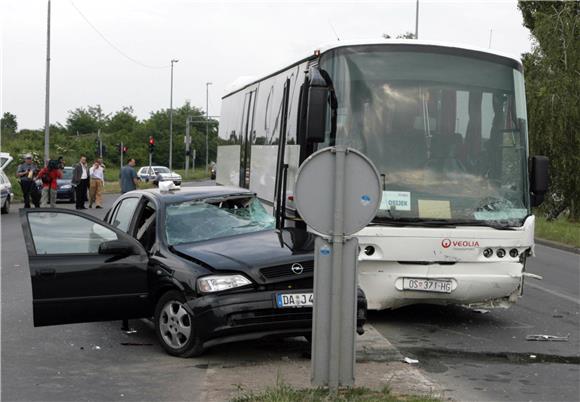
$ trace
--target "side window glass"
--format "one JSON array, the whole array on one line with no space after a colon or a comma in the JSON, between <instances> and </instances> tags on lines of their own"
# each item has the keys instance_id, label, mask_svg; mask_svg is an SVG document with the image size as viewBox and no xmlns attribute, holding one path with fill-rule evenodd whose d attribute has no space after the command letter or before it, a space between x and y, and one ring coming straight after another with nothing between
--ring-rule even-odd
<instances>
[{"instance_id":1,"label":"side window glass","mask_svg":"<svg viewBox=\"0 0 580 402\"><path fill-rule=\"evenodd\" d=\"M79 216L65 213L42 212L44 213L32 213L28 214L28 220L35 248L38 255L54 254L97 254L100 244L104 242L118 239L117 234L108 228L100 224Z\"/></svg>"},{"instance_id":2,"label":"side window glass","mask_svg":"<svg viewBox=\"0 0 580 402\"><path fill-rule=\"evenodd\" d=\"M139 198L127 198L121 202L121 203L117 208L113 218L111 224L112 225L125 232L127 232L129 228L135 210L139 202Z\"/></svg>"},{"instance_id":3,"label":"side window glass","mask_svg":"<svg viewBox=\"0 0 580 402\"><path fill-rule=\"evenodd\" d=\"M146 250L150 250L154 244L156 239L156 211L154 203L149 200L143 208L138 221L135 228L136 232L134 237L143 245Z\"/></svg>"}]
</instances>

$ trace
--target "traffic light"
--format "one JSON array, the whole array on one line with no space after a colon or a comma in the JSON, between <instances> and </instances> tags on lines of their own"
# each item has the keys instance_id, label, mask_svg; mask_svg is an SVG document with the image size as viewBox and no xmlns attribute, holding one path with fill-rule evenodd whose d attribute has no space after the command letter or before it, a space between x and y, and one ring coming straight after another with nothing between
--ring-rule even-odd
<instances>
[{"instance_id":1,"label":"traffic light","mask_svg":"<svg viewBox=\"0 0 580 402\"><path fill-rule=\"evenodd\" d=\"M123 151L122 149L123 154L127 154L128 148L127 146L123 146Z\"/></svg>"},{"instance_id":2,"label":"traffic light","mask_svg":"<svg viewBox=\"0 0 580 402\"><path fill-rule=\"evenodd\" d=\"M155 141L153 136L150 136L149 139L149 153L153 153L155 145Z\"/></svg>"},{"instance_id":3,"label":"traffic light","mask_svg":"<svg viewBox=\"0 0 580 402\"><path fill-rule=\"evenodd\" d=\"M119 143L117 144L116 145L117 153L121 153L122 149L122 145L123 144Z\"/></svg>"}]
</instances>

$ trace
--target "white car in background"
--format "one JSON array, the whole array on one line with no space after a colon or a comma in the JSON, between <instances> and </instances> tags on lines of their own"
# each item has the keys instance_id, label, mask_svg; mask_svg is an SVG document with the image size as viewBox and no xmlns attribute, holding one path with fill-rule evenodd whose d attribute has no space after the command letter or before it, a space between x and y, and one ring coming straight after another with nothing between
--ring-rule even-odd
<instances>
[{"instance_id":1,"label":"white car in background","mask_svg":"<svg viewBox=\"0 0 580 402\"><path fill-rule=\"evenodd\" d=\"M156 185L160 182L168 181L172 181L176 185L181 185L182 180L182 176L171 170L167 167L161 166L144 166L139 169L137 175L141 180L146 182L151 181Z\"/></svg>"},{"instance_id":2,"label":"white car in background","mask_svg":"<svg viewBox=\"0 0 580 402\"><path fill-rule=\"evenodd\" d=\"M4 173L4 169L13 159L10 154L4 152L0 152L0 179L1 213L5 214L9 213L11 203L14 197L12 190L12 186L10 181L6 174Z\"/></svg>"}]
</instances>

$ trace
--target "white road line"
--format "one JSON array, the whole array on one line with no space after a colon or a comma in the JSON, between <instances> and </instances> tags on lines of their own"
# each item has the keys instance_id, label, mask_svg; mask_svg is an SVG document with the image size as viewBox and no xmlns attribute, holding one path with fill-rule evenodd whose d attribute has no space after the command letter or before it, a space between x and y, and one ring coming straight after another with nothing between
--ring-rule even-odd
<instances>
[{"instance_id":1,"label":"white road line","mask_svg":"<svg viewBox=\"0 0 580 402\"><path fill-rule=\"evenodd\" d=\"M551 290L535 284L528 282L526 282L525 286L540 290L553 295L580 305L580 299L575 298L557 291Z\"/></svg>"}]
</instances>

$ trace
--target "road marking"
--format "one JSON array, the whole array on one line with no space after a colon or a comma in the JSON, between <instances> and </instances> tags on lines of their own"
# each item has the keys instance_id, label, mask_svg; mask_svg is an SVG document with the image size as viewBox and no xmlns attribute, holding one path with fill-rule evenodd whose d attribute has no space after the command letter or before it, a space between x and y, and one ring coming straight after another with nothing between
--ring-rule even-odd
<instances>
[{"instance_id":1,"label":"road marking","mask_svg":"<svg viewBox=\"0 0 580 402\"><path fill-rule=\"evenodd\" d=\"M580 299L575 298L571 296L561 293L557 291L551 290L535 284L527 282L525 286L528 286L545 292L553 295L580 305Z\"/></svg>"}]
</instances>

